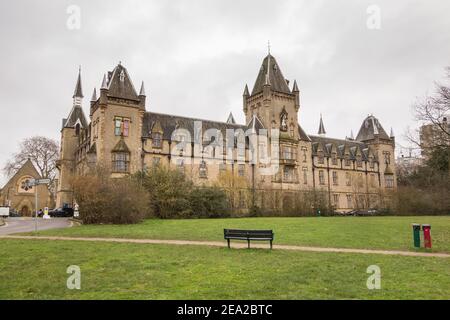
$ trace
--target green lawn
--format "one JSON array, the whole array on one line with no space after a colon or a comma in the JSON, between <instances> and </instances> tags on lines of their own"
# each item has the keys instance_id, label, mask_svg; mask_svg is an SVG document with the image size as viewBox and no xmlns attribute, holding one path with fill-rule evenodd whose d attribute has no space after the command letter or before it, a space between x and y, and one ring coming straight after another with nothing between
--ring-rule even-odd
<instances>
[{"instance_id":1,"label":"green lawn","mask_svg":"<svg viewBox=\"0 0 450 320\"><path fill-rule=\"evenodd\" d=\"M160 245L28 240L10 240L2 239L0 261L0 299L213 299L450 299L450 276L449 259L353 254L319 253L253 249L249 250L231 250L224 248ZM81 269L81 290L70 290L66 288L66 268L70 265L78 265ZM374 264L381 268L382 277L380 290L367 290L367 267Z\"/></svg>"},{"instance_id":2,"label":"green lawn","mask_svg":"<svg viewBox=\"0 0 450 320\"><path fill-rule=\"evenodd\" d=\"M256 218L222 219L168 220L151 219L136 225L106 225L84 226L39 232L39 235L49 235L91 237L111 237L163 239L206 240L223 240L223 228L264 229L273 229L275 233L275 244L291 244L313 246L353 248L384 249L413 250L411 223L427 223L432 225L433 252L450 252L450 217L428 217L422 216L420 217L332 217L282 218Z\"/></svg>"}]
</instances>

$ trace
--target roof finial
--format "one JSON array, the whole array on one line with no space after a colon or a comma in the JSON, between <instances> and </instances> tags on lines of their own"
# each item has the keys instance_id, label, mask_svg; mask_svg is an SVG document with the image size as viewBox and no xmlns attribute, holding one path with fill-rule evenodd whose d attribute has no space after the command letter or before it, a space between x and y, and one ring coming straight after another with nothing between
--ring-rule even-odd
<instances>
[{"instance_id":1,"label":"roof finial","mask_svg":"<svg viewBox=\"0 0 450 320\"><path fill-rule=\"evenodd\" d=\"M107 80L106 74L105 73L102 81L101 89L108 89Z\"/></svg>"},{"instance_id":2,"label":"roof finial","mask_svg":"<svg viewBox=\"0 0 450 320\"><path fill-rule=\"evenodd\" d=\"M145 94L144 81L142 81L139 95L141 96L145 96Z\"/></svg>"},{"instance_id":3,"label":"roof finial","mask_svg":"<svg viewBox=\"0 0 450 320\"><path fill-rule=\"evenodd\" d=\"M320 114L320 120L318 134L321 135L325 135L326 133L323 123L322 116L322 114Z\"/></svg>"},{"instance_id":4,"label":"roof finial","mask_svg":"<svg viewBox=\"0 0 450 320\"><path fill-rule=\"evenodd\" d=\"M93 102L97 101L97 99L96 88L94 87L93 93L91 98L91 102Z\"/></svg>"},{"instance_id":5,"label":"roof finial","mask_svg":"<svg viewBox=\"0 0 450 320\"><path fill-rule=\"evenodd\" d=\"M270 48L271 48L270 44L270 40L268 40L268 53L270 56Z\"/></svg>"},{"instance_id":6,"label":"roof finial","mask_svg":"<svg viewBox=\"0 0 450 320\"><path fill-rule=\"evenodd\" d=\"M353 130L351 130L350 135L348 138L348 140L354 140L354 137Z\"/></svg>"},{"instance_id":7,"label":"roof finial","mask_svg":"<svg viewBox=\"0 0 450 320\"><path fill-rule=\"evenodd\" d=\"M74 98L83 98L82 88L81 81L81 65L79 65L79 72L78 74L77 81L74 92L73 97Z\"/></svg>"},{"instance_id":8,"label":"roof finial","mask_svg":"<svg viewBox=\"0 0 450 320\"><path fill-rule=\"evenodd\" d=\"M236 124L236 122L233 115L232 116L232 112L231 111L226 122L228 124Z\"/></svg>"}]
</instances>

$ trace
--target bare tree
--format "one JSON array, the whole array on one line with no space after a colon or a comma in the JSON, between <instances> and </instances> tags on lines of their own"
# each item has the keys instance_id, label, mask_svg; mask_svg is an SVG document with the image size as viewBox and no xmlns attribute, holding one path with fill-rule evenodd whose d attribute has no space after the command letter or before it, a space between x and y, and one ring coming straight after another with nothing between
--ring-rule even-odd
<instances>
[{"instance_id":1,"label":"bare tree","mask_svg":"<svg viewBox=\"0 0 450 320\"><path fill-rule=\"evenodd\" d=\"M414 144L422 148L446 147L450 145L450 126L447 118L450 116L450 86L436 82L435 85L435 93L417 101L413 106L413 110L415 119L424 125L420 129L413 131L409 130L406 134L407 139ZM450 67L447 67L447 77L450 81Z\"/></svg>"},{"instance_id":2,"label":"bare tree","mask_svg":"<svg viewBox=\"0 0 450 320\"><path fill-rule=\"evenodd\" d=\"M59 157L59 146L57 141L41 136L35 136L23 140L20 145L20 151L12 156L11 160L8 161L3 170L5 174L9 177L15 174L23 165L29 158L35 166L42 178L47 178L51 180L50 187L52 186L56 176L56 162Z\"/></svg>"}]
</instances>

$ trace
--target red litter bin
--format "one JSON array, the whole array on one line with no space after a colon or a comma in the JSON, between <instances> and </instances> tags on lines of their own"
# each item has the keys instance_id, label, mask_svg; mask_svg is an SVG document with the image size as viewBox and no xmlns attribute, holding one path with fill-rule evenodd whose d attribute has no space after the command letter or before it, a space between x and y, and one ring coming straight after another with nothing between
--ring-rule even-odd
<instances>
[{"instance_id":1,"label":"red litter bin","mask_svg":"<svg viewBox=\"0 0 450 320\"><path fill-rule=\"evenodd\" d=\"M425 248L431 249L432 245L431 234L431 226L428 224L423 224L422 227L424 238L424 244Z\"/></svg>"}]
</instances>

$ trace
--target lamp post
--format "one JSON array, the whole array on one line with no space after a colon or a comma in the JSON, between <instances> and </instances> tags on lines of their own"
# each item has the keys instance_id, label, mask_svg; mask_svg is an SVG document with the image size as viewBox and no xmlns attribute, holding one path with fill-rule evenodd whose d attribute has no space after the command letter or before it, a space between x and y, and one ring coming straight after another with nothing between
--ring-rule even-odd
<instances>
[{"instance_id":1,"label":"lamp post","mask_svg":"<svg viewBox=\"0 0 450 320\"><path fill-rule=\"evenodd\" d=\"M26 182L27 187L34 186L35 188L35 216L34 221L35 219L35 232L37 232L38 227L37 223L38 211L38 185L42 185L47 184L47 186L50 182L50 179L30 179L30 180Z\"/></svg>"}]
</instances>

